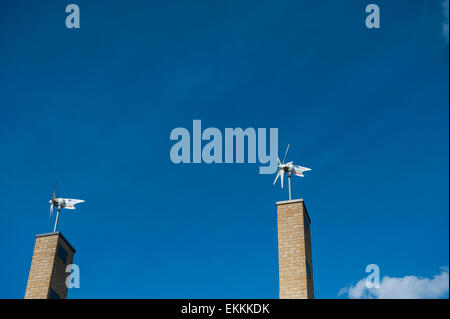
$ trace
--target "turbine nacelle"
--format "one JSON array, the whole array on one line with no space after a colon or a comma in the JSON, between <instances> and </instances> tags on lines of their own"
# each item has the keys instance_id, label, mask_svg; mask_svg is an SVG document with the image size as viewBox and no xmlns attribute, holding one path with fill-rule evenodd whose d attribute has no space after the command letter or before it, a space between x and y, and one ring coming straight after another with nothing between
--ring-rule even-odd
<instances>
[{"instance_id":1,"label":"turbine nacelle","mask_svg":"<svg viewBox=\"0 0 450 319\"><path fill-rule=\"evenodd\" d=\"M57 198L49 200L49 203L54 206L64 207L65 203L64 199L62 198Z\"/></svg>"}]
</instances>

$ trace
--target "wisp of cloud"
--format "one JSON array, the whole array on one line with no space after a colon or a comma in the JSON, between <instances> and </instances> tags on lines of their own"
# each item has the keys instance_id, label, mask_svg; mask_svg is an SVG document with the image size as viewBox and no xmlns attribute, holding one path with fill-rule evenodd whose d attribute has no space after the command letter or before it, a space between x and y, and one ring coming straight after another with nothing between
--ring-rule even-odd
<instances>
[{"instance_id":1,"label":"wisp of cloud","mask_svg":"<svg viewBox=\"0 0 450 319\"><path fill-rule=\"evenodd\" d=\"M430 299L445 298L448 296L449 288L449 269L442 266L440 274L435 275L432 279L428 278L413 276L406 276L397 278L386 276L382 278L379 288L366 288L366 278L359 280L355 285L351 285L340 289L338 296L346 295L351 299Z\"/></svg>"}]
</instances>

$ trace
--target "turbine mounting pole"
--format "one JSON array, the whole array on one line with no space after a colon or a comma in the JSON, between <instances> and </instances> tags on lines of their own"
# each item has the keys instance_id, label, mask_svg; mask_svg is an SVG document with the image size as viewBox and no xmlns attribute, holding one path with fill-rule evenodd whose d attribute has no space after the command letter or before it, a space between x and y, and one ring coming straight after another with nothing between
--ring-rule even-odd
<instances>
[{"instance_id":1,"label":"turbine mounting pole","mask_svg":"<svg viewBox=\"0 0 450 319\"><path fill-rule=\"evenodd\" d=\"M54 231L52 232L56 232L56 226L57 228L58 219L60 210L58 207L57 212L56 219L54 227Z\"/></svg>"},{"instance_id":2,"label":"turbine mounting pole","mask_svg":"<svg viewBox=\"0 0 450 319\"><path fill-rule=\"evenodd\" d=\"M289 171L288 175L288 179L289 193L289 200L291 200L291 174Z\"/></svg>"}]
</instances>

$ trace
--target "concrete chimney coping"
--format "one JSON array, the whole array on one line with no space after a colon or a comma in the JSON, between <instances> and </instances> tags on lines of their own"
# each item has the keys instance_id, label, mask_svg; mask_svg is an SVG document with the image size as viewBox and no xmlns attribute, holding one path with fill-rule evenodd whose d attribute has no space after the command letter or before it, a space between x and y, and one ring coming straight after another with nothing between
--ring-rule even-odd
<instances>
[{"instance_id":1,"label":"concrete chimney coping","mask_svg":"<svg viewBox=\"0 0 450 319\"><path fill-rule=\"evenodd\" d=\"M299 202L303 202L303 199L294 199L292 200L280 201L276 202L276 205L288 204L293 203Z\"/></svg>"}]
</instances>

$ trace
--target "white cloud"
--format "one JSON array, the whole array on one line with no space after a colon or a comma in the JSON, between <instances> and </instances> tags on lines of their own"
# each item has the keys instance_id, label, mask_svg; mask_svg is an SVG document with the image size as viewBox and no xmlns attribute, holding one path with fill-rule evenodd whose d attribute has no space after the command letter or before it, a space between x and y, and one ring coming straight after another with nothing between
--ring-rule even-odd
<instances>
[{"instance_id":1,"label":"white cloud","mask_svg":"<svg viewBox=\"0 0 450 319\"><path fill-rule=\"evenodd\" d=\"M414 276L406 276L398 278L386 276L382 278L379 288L366 288L366 278L362 279L355 284L341 289L338 294L338 296L345 295L352 299L416 299L439 298L444 298L448 295L449 289L449 269L442 266L440 274L434 276L432 279Z\"/></svg>"},{"instance_id":2,"label":"white cloud","mask_svg":"<svg viewBox=\"0 0 450 319\"><path fill-rule=\"evenodd\" d=\"M449 0L444 0L444 1L442 4L442 5L444 12L444 16L445 20L444 20L442 28L444 37L446 38L448 44L449 38Z\"/></svg>"}]
</instances>

